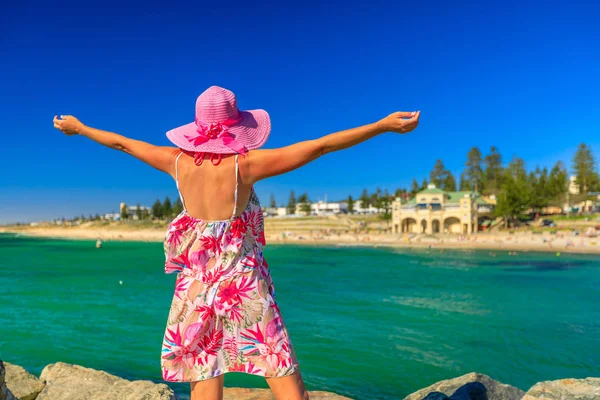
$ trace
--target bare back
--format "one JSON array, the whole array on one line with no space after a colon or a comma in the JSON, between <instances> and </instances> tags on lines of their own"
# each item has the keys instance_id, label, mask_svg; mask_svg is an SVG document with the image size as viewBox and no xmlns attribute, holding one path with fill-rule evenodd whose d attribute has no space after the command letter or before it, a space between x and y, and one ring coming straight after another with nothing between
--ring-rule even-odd
<instances>
[{"instance_id":1,"label":"bare back","mask_svg":"<svg viewBox=\"0 0 600 400\"><path fill-rule=\"evenodd\" d=\"M193 157L181 152L176 159L175 178L185 209L191 217L208 221L217 221L229 219L240 214L245 210L249 200L252 186L243 183L240 176L239 165L243 158L234 155L228 156L223 156L222 160L218 165L214 165L207 159L200 165L195 165ZM236 187L237 189L237 205L236 202Z\"/></svg>"}]
</instances>

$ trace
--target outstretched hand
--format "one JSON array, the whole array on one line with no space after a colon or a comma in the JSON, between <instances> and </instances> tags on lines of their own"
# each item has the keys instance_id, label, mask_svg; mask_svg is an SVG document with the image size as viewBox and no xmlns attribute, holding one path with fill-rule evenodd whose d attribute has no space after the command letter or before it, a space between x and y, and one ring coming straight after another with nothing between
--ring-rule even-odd
<instances>
[{"instance_id":1,"label":"outstretched hand","mask_svg":"<svg viewBox=\"0 0 600 400\"><path fill-rule=\"evenodd\" d=\"M386 132L392 132L404 134L412 131L418 126L420 114L420 110L416 112L397 112L393 113L379 121L379 123Z\"/></svg>"},{"instance_id":2,"label":"outstretched hand","mask_svg":"<svg viewBox=\"0 0 600 400\"><path fill-rule=\"evenodd\" d=\"M59 120L58 116L55 116L53 120L54 124L54 127L58 129L67 135L76 135L80 133L81 129L84 125L83 123L79 121L76 117L68 115L61 115Z\"/></svg>"}]
</instances>

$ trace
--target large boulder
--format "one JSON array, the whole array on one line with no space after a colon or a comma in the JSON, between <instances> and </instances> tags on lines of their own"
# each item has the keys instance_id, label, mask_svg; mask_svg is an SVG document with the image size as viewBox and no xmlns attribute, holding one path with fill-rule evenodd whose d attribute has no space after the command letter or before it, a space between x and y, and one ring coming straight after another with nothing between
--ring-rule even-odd
<instances>
[{"instance_id":1,"label":"large boulder","mask_svg":"<svg viewBox=\"0 0 600 400\"><path fill-rule=\"evenodd\" d=\"M522 400L596 400L600 399L600 378L587 378L585 379L565 379L550 381L539 382L529 389Z\"/></svg>"},{"instance_id":2,"label":"large boulder","mask_svg":"<svg viewBox=\"0 0 600 400\"><path fill-rule=\"evenodd\" d=\"M223 400L276 400L270 389L232 388L225 388L224 393ZM309 398L312 400L353 400L351 399L334 393L322 391L309 391Z\"/></svg>"},{"instance_id":3,"label":"large boulder","mask_svg":"<svg viewBox=\"0 0 600 400\"><path fill-rule=\"evenodd\" d=\"M12 394L8 388L7 387L5 381L5 375L6 369L4 364L2 360L0 360L0 400L17 400Z\"/></svg>"},{"instance_id":4,"label":"large boulder","mask_svg":"<svg viewBox=\"0 0 600 400\"><path fill-rule=\"evenodd\" d=\"M4 362L5 372L5 385L9 392L15 397L20 400L35 400L44 387L44 384L35 376L30 373L20 366ZM1 394L0 399L2 399Z\"/></svg>"},{"instance_id":5,"label":"large boulder","mask_svg":"<svg viewBox=\"0 0 600 400\"><path fill-rule=\"evenodd\" d=\"M474 372L472 372L453 379L443 380L409 395L404 398L404 400L421 400L431 392L441 392L448 396L452 395L457 389L466 384L472 382L480 382L486 387L488 400L521 400L525 392L512 386L498 382L486 375Z\"/></svg>"},{"instance_id":6,"label":"large boulder","mask_svg":"<svg viewBox=\"0 0 600 400\"><path fill-rule=\"evenodd\" d=\"M178 396L165 384L156 384L148 380L129 381L105 372L66 363L60 362L46 366L39 377L46 385L36 400L112 400L116 399L123 400L179 400Z\"/></svg>"}]
</instances>

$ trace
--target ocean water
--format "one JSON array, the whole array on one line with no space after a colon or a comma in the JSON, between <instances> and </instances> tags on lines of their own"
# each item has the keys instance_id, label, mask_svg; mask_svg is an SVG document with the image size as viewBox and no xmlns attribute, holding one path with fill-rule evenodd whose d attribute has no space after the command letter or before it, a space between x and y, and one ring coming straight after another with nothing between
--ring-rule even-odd
<instances>
[{"instance_id":1,"label":"ocean water","mask_svg":"<svg viewBox=\"0 0 600 400\"><path fill-rule=\"evenodd\" d=\"M600 376L600 256L519 253L516 257L502 253L455 251L269 245L266 251L282 313L300 362L302 374L309 390L328 390L357 399L397 399L437 381L476 371L525 390L538 381L570 377ZM175 279L163 273L164 257L161 243L109 242L101 249L95 249L94 242L18 237L0 234L0 358L23 366L38 375L46 364L61 361L103 370L126 378L161 381L160 350ZM263 378L233 373L226 375L225 386L267 387ZM184 398L189 398L189 383L168 384Z\"/></svg>"}]
</instances>

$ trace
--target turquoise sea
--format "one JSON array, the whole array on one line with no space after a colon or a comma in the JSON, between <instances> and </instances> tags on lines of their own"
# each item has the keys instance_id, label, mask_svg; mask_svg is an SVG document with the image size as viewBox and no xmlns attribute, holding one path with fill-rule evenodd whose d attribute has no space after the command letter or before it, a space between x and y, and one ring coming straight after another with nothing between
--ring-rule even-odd
<instances>
[{"instance_id":1,"label":"turquoise sea","mask_svg":"<svg viewBox=\"0 0 600 400\"><path fill-rule=\"evenodd\" d=\"M437 381L476 371L525 390L538 381L570 377L600 376L600 256L519 253L516 257L502 253L455 251L269 245L266 250L283 316L287 325L309 390L329 390L357 399L397 399ZM161 381L159 362L161 343L176 276L163 273L164 257L161 243L109 242L101 249L95 249L94 242L17 237L5 234L0 236L0 358L39 374L44 366L57 360L103 370L127 378ZM263 378L234 373L226 375L226 386L267 387ZM189 384L168 384L185 398L189 397Z\"/></svg>"}]
</instances>

